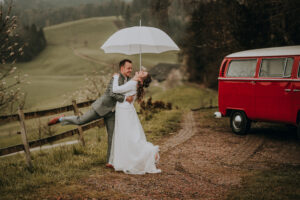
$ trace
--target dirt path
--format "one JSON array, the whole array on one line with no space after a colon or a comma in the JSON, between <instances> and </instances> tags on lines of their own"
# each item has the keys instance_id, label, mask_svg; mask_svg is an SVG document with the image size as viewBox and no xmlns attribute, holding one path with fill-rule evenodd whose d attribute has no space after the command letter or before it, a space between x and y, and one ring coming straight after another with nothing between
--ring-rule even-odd
<instances>
[{"instance_id":1,"label":"dirt path","mask_svg":"<svg viewBox=\"0 0 300 200\"><path fill-rule=\"evenodd\" d=\"M242 177L250 173L254 170L268 169L271 162L272 165L289 164L300 165L300 143L295 139L286 139L270 137L267 135L263 135L259 132L267 132L263 129L259 129L254 127L252 132L246 136L239 136L232 134L228 127L222 128L223 126L216 127L213 123L220 123L217 121L209 121L206 115L201 112L189 112L184 116L182 124L182 129L177 133L166 139L164 139L160 145L161 149L161 159L158 167L163 170L161 174L133 175L128 175L108 169L103 172L97 171L88 177L81 180L78 184L83 188L81 194L63 194L63 199L90 198L95 196L100 199L225 199L228 191L233 187L237 186L241 183Z\"/></svg>"},{"instance_id":2,"label":"dirt path","mask_svg":"<svg viewBox=\"0 0 300 200\"><path fill-rule=\"evenodd\" d=\"M177 134L176 132L174 136L169 138L163 142L160 146L160 153L164 153L173 148L183 143L192 137L196 132L196 125L194 117L192 112L188 112L184 117L181 127L182 127Z\"/></svg>"}]
</instances>

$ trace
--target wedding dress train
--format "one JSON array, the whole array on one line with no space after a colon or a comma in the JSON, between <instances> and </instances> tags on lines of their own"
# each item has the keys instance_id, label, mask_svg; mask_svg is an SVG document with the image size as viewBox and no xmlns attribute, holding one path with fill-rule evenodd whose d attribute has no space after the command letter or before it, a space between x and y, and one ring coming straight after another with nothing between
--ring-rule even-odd
<instances>
[{"instance_id":1,"label":"wedding dress train","mask_svg":"<svg viewBox=\"0 0 300 200\"><path fill-rule=\"evenodd\" d=\"M116 171L122 171L129 174L161 173L161 170L156 168L156 162L159 158L158 154L159 150L159 147L154 145L146 140L145 134L133 104L126 101L121 103L117 102L116 106L115 115L115 126L110 157L109 163L113 165ZM119 76L115 74L113 84L113 93L121 93L127 96L131 96L136 94L137 88L137 81L133 80L128 81L127 83L121 86L118 86L118 80Z\"/></svg>"}]
</instances>

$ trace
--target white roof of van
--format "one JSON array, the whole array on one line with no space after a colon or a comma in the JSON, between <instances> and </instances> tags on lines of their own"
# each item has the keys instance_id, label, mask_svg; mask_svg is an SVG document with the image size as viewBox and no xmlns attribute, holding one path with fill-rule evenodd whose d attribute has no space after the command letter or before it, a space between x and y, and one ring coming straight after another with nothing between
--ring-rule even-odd
<instances>
[{"instance_id":1,"label":"white roof of van","mask_svg":"<svg viewBox=\"0 0 300 200\"><path fill-rule=\"evenodd\" d=\"M296 45L298 46L290 46L280 47L266 48L249 50L233 53L226 56L227 57L251 57L270 56L279 56L296 55L300 55L300 45Z\"/></svg>"}]
</instances>

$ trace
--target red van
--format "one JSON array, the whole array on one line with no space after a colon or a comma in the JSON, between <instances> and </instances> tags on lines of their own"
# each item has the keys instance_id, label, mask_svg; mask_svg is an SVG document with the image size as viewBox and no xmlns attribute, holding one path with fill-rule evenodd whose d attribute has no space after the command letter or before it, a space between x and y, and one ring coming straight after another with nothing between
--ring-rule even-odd
<instances>
[{"instance_id":1,"label":"red van","mask_svg":"<svg viewBox=\"0 0 300 200\"><path fill-rule=\"evenodd\" d=\"M230 116L230 125L234 133L241 134L245 134L250 128L252 121L262 121L279 122L298 126L298 137L300 137L300 50L300 46L289 46L285 47L268 48L242 51L228 55L223 60L220 68L218 82L219 80L219 110L223 116Z\"/></svg>"}]
</instances>

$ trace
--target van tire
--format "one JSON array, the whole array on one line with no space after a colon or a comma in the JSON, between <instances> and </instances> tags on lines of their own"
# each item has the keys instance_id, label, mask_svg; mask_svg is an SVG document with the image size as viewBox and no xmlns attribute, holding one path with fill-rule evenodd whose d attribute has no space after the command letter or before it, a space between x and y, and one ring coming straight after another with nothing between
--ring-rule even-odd
<instances>
[{"instance_id":1,"label":"van tire","mask_svg":"<svg viewBox=\"0 0 300 200\"><path fill-rule=\"evenodd\" d=\"M230 119L230 126L232 130L235 134L241 135L245 135L249 130L251 126L251 121L246 115L243 111L232 111Z\"/></svg>"}]
</instances>

